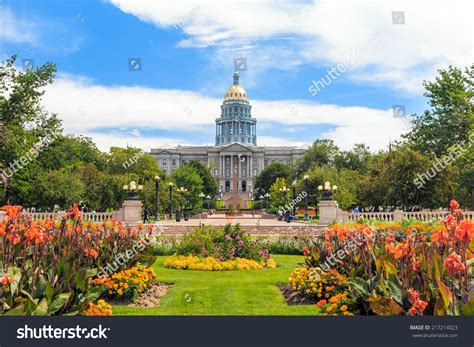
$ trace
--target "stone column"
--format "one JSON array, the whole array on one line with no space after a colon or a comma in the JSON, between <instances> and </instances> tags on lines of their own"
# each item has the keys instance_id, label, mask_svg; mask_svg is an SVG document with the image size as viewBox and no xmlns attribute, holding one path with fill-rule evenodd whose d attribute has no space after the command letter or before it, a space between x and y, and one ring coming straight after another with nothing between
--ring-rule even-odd
<instances>
[{"instance_id":1,"label":"stone column","mask_svg":"<svg viewBox=\"0 0 474 347\"><path fill-rule=\"evenodd\" d=\"M136 225L137 224L142 223L142 221L141 214L143 205L141 201L139 200L125 200L120 211L122 213L120 213L123 219L124 224L132 225Z\"/></svg>"},{"instance_id":2,"label":"stone column","mask_svg":"<svg viewBox=\"0 0 474 347\"><path fill-rule=\"evenodd\" d=\"M402 221L403 219L403 211L398 209L394 211L394 216L393 214L394 220L395 221Z\"/></svg>"},{"instance_id":3,"label":"stone column","mask_svg":"<svg viewBox=\"0 0 474 347\"><path fill-rule=\"evenodd\" d=\"M319 218L318 225L328 225L337 220L338 203L334 200L321 200L318 204L320 217Z\"/></svg>"}]
</instances>

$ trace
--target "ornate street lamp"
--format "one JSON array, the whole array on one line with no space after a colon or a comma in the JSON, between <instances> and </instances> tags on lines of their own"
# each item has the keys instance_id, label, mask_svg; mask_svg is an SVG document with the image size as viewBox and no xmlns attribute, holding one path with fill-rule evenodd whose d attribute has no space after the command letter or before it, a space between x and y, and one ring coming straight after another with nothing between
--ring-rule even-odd
<instances>
[{"instance_id":1,"label":"ornate street lamp","mask_svg":"<svg viewBox=\"0 0 474 347\"><path fill-rule=\"evenodd\" d=\"M160 220L159 211L159 196L160 182L160 178L157 174L157 176L155 176L155 194L156 192L155 201L155 220Z\"/></svg>"},{"instance_id":2,"label":"ornate street lamp","mask_svg":"<svg viewBox=\"0 0 474 347\"><path fill-rule=\"evenodd\" d=\"M297 182L296 177L295 179L292 183L292 191L293 207L293 216L297 215L296 214L296 206L295 202L296 196L296 188Z\"/></svg>"},{"instance_id":3,"label":"ornate street lamp","mask_svg":"<svg viewBox=\"0 0 474 347\"><path fill-rule=\"evenodd\" d=\"M204 206L204 201L205 195L202 191L199 195L199 196L201 199ZM203 208L201 208L200 218L199 223L199 225L200 227L202 223L201 222L203 210Z\"/></svg>"},{"instance_id":4,"label":"ornate street lamp","mask_svg":"<svg viewBox=\"0 0 474 347\"><path fill-rule=\"evenodd\" d=\"M178 192L181 196L183 201L182 204L181 212L182 216L185 221L187 220L187 218L185 210L185 195L188 191L187 188L183 187L178 188ZM177 215L176 220L177 222L180 221Z\"/></svg>"},{"instance_id":5,"label":"ornate street lamp","mask_svg":"<svg viewBox=\"0 0 474 347\"><path fill-rule=\"evenodd\" d=\"M172 217L172 198L173 186L173 182L169 182L169 198L170 203L169 218L171 221Z\"/></svg>"},{"instance_id":6,"label":"ornate street lamp","mask_svg":"<svg viewBox=\"0 0 474 347\"><path fill-rule=\"evenodd\" d=\"M268 209L269 203L269 195L270 197L269 193L267 193L264 195L266 202L266 209Z\"/></svg>"},{"instance_id":7,"label":"ornate street lamp","mask_svg":"<svg viewBox=\"0 0 474 347\"><path fill-rule=\"evenodd\" d=\"M128 184L130 185L124 185L122 189L128 192L127 200L138 200L137 191L142 191L144 186L140 185L137 186L137 185L135 181L132 181Z\"/></svg>"},{"instance_id":8,"label":"ornate street lamp","mask_svg":"<svg viewBox=\"0 0 474 347\"><path fill-rule=\"evenodd\" d=\"M319 185L318 187L318 191L322 192L323 196L321 200L333 200L333 195L337 190L338 189L337 185L330 185L332 184L328 181L326 181L324 185L325 186Z\"/></svg>"},{"instance_id":9,"label":"ornate street lamp","mask_svg":"<svg viewBox=\"0 0 474 347\"><path fill-rule=\"evenodd\" d=\"M309 177L309 175L304 175L303 180L304 178L304 191L306 192L305 199L305 207L304 216L304 220L309 220L308 211L308 194L307 190L308 190L307 184Z\"/></svg>"},{"instance_id":10,"label":"ornate street lamp","mask_svg":"<svg viewBox=\"0 0 474 347\"><path fill-rule=\"evenodd\" d=\"M280 192L282 193L283 197L283 204L285 211L283 217L284 219L288 220L287 217L288 210L287 212L286 209L286 196L288 192L288 190L286 186L282 187L284 188L280 188Z\"/></svg>"},{"instance_id":11,"label":"ornate street lamp","mask_svg":"<svg viewBox=\"0 0 474 347\"><path fill-rule=\"evenodd\" d=\"M210 202L211 196L209 195L206 196L207 202L207 208L209 211L210 207Z\"/></svg>"},{"instance_id":12,"label":"ornate street lamp","mask_svg":"<svg viewBox=\"0 0 474 347\"><path fill-rule=\"evenodd\" d=\"M261 202L260 210L263 210L264 204L264 196L262 195L260 195L259 198Z\"/></svg>"}]
</instances>

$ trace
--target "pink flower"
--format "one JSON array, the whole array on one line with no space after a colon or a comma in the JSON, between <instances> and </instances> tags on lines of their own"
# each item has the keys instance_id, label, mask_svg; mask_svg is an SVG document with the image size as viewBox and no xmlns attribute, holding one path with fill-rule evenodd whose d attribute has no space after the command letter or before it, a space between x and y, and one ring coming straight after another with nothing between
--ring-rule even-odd
<instances>
[{"instance_id":1,"label":"pink flower","mask_svg":"<svg viewBox=\"0 0 474 347\"><path fill-rule=\"evenodd\" d=\"M239 246L242 247L244 246L244 242L241 240L239 240L238 243Z\"/></svg>"},{"instance_id":2,"label":"pink flower","mask_svg":"<svg viewBox=\"0 0 474 347\"><path fill-rule=\"evenodd\" d=\"M201 251L202 254L206 254L207 251L205 246L202 246Z\"/></svg>"},{"instance_id":3,"label":"pink flower","mask_svg":"<svg viewBox=\"0 0 474 347\"><path fill-rule=\"evenodd\" d=\"M227 240L230 240L231 238L230 234L226 234L225 237Z\"/></svg>"}]
</instances>

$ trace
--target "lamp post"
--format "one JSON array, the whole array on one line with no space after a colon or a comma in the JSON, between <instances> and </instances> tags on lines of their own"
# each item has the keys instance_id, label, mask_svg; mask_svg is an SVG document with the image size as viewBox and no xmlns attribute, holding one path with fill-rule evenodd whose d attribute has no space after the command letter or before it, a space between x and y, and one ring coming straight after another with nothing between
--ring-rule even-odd
<instances>
[{"instance_id":1,"label":"lamp post","mask_svg":"<svg viewBox=\"0 0 474 347\"><path fill-rule=\"evenodd\" d=\"M132 181L128 184L130 185L124 185L122 189L128 192L127 200L138 200L137 192L143 190L143 186L141 185L137 185L135 181Z\"/></svg>"},{"instance_id":2,"label":"lamp post","mask_svg":"<svg viewBox=\"0 0 474 347\"><path fill-rule=\"evenodd\" d=\"M210 206L210 202L211 196L209 195L206 196L207 202L207 208L209 212Z\"/></svg>"},{"instance_id":3,"label":"lamp post","mask_svg":"<svg viewBox=\"0 0 474 347\"><path fill-rule=\"evenodd\" d=\"M201 199L204 206L204 201L205 195L202 191L199 195L199 196ZM201 208L200 218L199 222L199 226L201 226L202 222L202 218L203 208Z\"/></svg>"},{"instance_id":4,"label":"lamp post","mask_svg":"<svg viewBox=\"0 0 474 347\"><path fill-rule=\"evenodd\" d=\"M172 198L173 186L173 182L169 182L169 195L170 203L169 218L171 221L172 217Z\"/></svg>"},{"instance_id":5,"label":"lamp post","mask_svg":"<svg viewBox=\"0 0 474 347\"><path fill-rule=\"evenodd\" d=\"M283 197L283 201L284 213L283 218L287 220L287 215L288 211L286 211L286 196L288 192L288 190L286 186L285 186L281 188L280 189L281 194L282 192Z\"/></svg>"},{"instance_id":6,"label":"lamp post","mask_svg":"<svg viewBox=\"0 0 474 347\"><path fill-rule=\"evenodd\" d=\"M292 183L292 190L293 208L293 217L295 217L296 213L296 206L295 202L296 198L296 188L297 182L296 177L295 179Z\"/></svg>"},{"instance_id":7,"label":"lamp post","mask_svg":"<svg viewBox=\"0 0 474 347\"><path fill-rule=\"evenodd\" d=\"M307 192L308 188L307 189L307 184L309 177L309 175L304 175L303 180L304 178L304 189L306 193L305 198L305 207L304 216L304 220L309 220L308 213L308 196Z\"/></svg>"},{"instance_id":8,"label":"lamp post","mask_svg":"<svg viewBox=\"0 0 474 347\"><path fill-rule=\"evenodd\" d=\"M261 202L260 209L261 210L263 210L264 204L264 196L262 195L260 195L259 198Z\"/></svg>"},{"instance_id":9,"label":"lamp post","mask_svg":"<svg viewBox=\"0 0 474 347\"><path fill-rule=\"evenodd\" d=\"M155 177L155 194L156 192L155 201L155 219L156 221L160 220L159 211L159 196L160 182L160 178L157 174Z\"/></svg>"},{"instance_id":10,"label":"lamp post","mask_svg":"<svg viewBox=\"0 0 474 347\"><path fill-rule=\"evenodd\" d=\"M267 193L263 196L265 196L266 204L266 209L268 209L269 201L269 196L271 196Z\"/></svg>"},{"instance_id":11,"label":"lamp post","mask_svg":"<svg viewBox=\"0 0 474 347\"><path fill-rule=\"evenodd\" d=\"M182 203L181 213L184 220L186 220L187 219L185 213L185 194L186 194L188 190L182 186L179 189L178 187L178 192L182 198L183 202ZM176 220L178 223L180 220L177 215Z\"/></svg>"},{"instance_id":12,"label":"lamp post","mask_svg":"<svg viewBox=\"0 0 474 347\"><path fill-rule=\"evenodd\" d=\"M338 189L337 185L330 185L332 184L328 181L326 181L324 185L325 186L319 185L318 187L318 191L322 192L323 196L321 200L335 200L333 199L333 195L337 190Z\"/></svg>"}]
</instances>

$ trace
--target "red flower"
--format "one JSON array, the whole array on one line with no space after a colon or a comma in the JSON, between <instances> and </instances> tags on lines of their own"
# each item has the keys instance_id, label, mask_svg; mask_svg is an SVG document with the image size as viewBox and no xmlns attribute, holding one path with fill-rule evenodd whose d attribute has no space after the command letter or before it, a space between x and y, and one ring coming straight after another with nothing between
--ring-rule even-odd
<instances>
[{"instance_id":1,"label":"red flower","mask_svg":"<svg viewBox=\"0 0 474 347\"><path fill-rule=\"evenodd\" d=\"M452 199L454 200L451 200L449 204L451 211L453 211L457 209L459 209L460 205L459 204L456 200Z\"/></svg>"},{"instance_id":2,"label":"red flower","mask_svg":"<svg viewBox=\"0 0 474 347\"><path fill-rule=\"evenodd\" d=\"M321 300L316 303L316 305L319 309L320 308L324 306L325 304L326 306L327 301L324 299Z\"/></svg>"},{"instance_id":3,"label":"red flower","mask_svg":"<svg viewBox=\"0 0 474 347\"><path fill-rule=\"evenodd\" d=\"M409 300L412 305L413 306L409 309L408 314L412 316L419 315L419 316L423 315L423 311L425 310L428 304L424 301L420 299L418 291L414 289L407 289L408 294L409 296Z\"/></svg>"},{"instance_id":4,"label":"red flower","mask_svg":"<svg viewBox=\"0 0 474 347\"><path fill-rule=\"evenodd\" d=\"M458 273L459 273L465 270L465 266L460 255L453 253L444 260L444 264L449 274L453 277Z\"/></svg>"},{"instance_id":5,"label":"red flower","mask_svg":"<svg viewBox=\"0 0 474 347\"><path fill-rule=\"evenodd\" d=\"M0 277L0 283L4 286L5 286L12 282L12 280L10 276L8 275L10 274L6 274Z\"/></svg>"},{"instance_id":6,"label":"red flower","mask_svg":"<svg viewBox=\"0 0 474 347\"><path fill-rule=\"evenodd\" d=\"M97 258L98 256L98 252L92 248L88 249L85 249L84 251L86 255Z\"/></svg>"}]
</instances>

